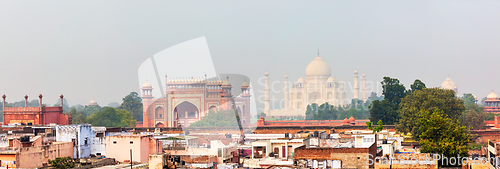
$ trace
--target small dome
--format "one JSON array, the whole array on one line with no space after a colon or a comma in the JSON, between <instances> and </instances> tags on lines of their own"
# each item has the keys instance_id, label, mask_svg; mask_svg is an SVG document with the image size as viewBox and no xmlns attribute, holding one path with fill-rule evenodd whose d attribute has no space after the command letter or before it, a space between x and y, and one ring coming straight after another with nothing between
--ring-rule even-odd
<instances>
[{"instance_id":1,"label":"small dome","mask_svg":"<svg viewBox=\"0 0 500 169\"><path fill-rule=\"evenodd\" d=\"M242 87L249 87L249 84L246 80L242 85Z\"/></svg>"},{"instance_id":2,"label":"small dome","mask_svg":"<svg viewBox=\"0 0 500 169\"><path fill-rule=\"evenodd\" d=\"M355 70L354 73L357 74L358 72L359 71Z\"/></svg>"},{"instance_id":3,"label":"small dome","mask_svg":"<svg viewBox=\"0 0 500 169\"><path fill-rule=\"evenodd\" d=\"M487 99L498 99L499 98L497 94L496 94L492 91L488 96L487 94Z\"/></svg>"},{"instance_id":4,"label":"small dome","mask_svg":"<svg viewBox=\"0 0 500 169\"><path fill-rule=\"evenodd\" d=\"M97 102L93 99L92 99L89 104L90 106L97 105Z\"/></svg>"},{"instance_id":5,"label":"small dome","mask_svg":"<svg viewBox=\"0 0 500 169\"><path fill-rule=\"evenodd\" d=\"M327 80L327 82L332 82L333 83L334 82L334 78L330 76Z\"/></svg>"},{"instance_id":6,"label":"small dome","mask_svg":"<svg viewBox=\"0 0 500 169\"><path fill-rule=\"evenodd\" d=\"M346 117L343 121L343 123L348 124L350 122L348 118Z\"/></svg>"},{"instance_id":7,"label":"small dome","mask_svg":"<svg viewBox=\"0 0 500 169\"><path fill-rule=\"evenodd\" d=\"M266 76L270 75L269 74L266 70L265 75Z\"/></svg>"},{"instance_id":8,"label":"small dome","mask_svg":"<svg viewBox=\"0 0 500 169\"><path fill-rule=\"evenodd\" d=\"M222 83L223 86L231 86L231 84L228 79L230 78L228 77L227 76L226 81L225 79Z\"/></svg>"},{"instance_id":9,"label":"small dome","mask_svg":"<svg viewBox=\"0 0 500 169\"><path fill-rule=\"evenodd\" d=\"M147 81L143 84L142 88L152 88L151 84Z\"/></svg>"},{"instance_id":10,"label":"small dome","mask_svg":"<svg viewBox=\"0 0 500 169\"><path fill-rule=\"evenodd\" d=\"M449 77L443 82L442 81L441 88L445 89L449 89L452 90L456 89L457 86L455 84Z\"/></svg>"},{"instance_id":11,"label":"small dome","mask_svg":"<svg viewBox=\"0 0 500 169\"><path fill-rule=\"evenodd\" d=\"M321 57L317 56L312 62L310 62L306 68L306 76L308 77L312 77L316 76L325 77L325 78L331 76L331 68L328 63L324 61Z\"/></svg>"},{"instance_id":12,"label":"small dome","mask_svg":"<svg viewBox=\"0 0 500 169\"><path fill-rule=\"evenodd\" d=\"M355 120L353 116L352 115L349 119L350 124L351 123L354 123L355 121Z\"/></svg>"},{"instance_id":13,"label":"small dome","mask_svg":"<svg viewBox=\"0 0 500 169\"><path fill-rule=\"evenodd\" d=\"M297 83L305 83L305 81L303 77L300 77L297 81Z\"/></svg>"}]
</instances>

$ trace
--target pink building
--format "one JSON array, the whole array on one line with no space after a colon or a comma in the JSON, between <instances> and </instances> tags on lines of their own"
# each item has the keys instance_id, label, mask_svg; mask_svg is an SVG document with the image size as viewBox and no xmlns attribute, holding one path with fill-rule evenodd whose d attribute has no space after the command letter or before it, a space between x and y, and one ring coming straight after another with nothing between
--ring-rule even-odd
<instances>
[{"instance_id":1,"label":"pink building","mask_svg":"<svg viewBox=\"0 0 500 169\"><path fill-rule=\"evenodd\" d=\"M152 135L119 135L117 136L107 136L106 141L106 156L110 158L114 158L118 161L122 162L126 160L130 160L130 150L132 150L132 161L136 161L142 163L148 163L150 154L161 153L163 152L161 144L158 140L153 138Z\"/></svg>"}]
</instances>

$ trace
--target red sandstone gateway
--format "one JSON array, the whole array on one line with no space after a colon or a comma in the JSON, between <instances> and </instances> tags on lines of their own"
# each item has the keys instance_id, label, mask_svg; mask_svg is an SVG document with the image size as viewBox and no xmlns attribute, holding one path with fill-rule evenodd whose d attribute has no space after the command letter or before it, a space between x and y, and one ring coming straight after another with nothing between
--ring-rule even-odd
<instances>
[{"instance_id":1,"label":"red sandstone gateway","mask_svg":"<svg viewBox=\"0 0 500 169\"><path fill-rule=\"evenodd\" d=\"M63 114L63 95L60 95L61 104L57 107L47 107L42 104L42 96L40 93L39 98L39 107L28 107L27 101L28 97L26 94L25 99L25 107L5 107L5 103L6 96L4 95L2 96L3 100L3 125L7 125L13 123L17 123L27 125L47 125L52 124L67 125L71 124L72 120L71 114Z\"/></svg>"}]
</instances>

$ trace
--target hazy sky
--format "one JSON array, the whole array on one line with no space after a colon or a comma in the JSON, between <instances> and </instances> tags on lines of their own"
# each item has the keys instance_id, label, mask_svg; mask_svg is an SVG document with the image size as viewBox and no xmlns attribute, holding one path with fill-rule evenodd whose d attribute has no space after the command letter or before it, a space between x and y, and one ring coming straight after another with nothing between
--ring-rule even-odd
<instances>
[{"instance_id":1,"label":"hazy sky","mask_svg":"<svg viewBox=\"0 0 500 169\"><path fill-rule=\"evenodd\" d=\"M271 80L282 80L287 73L292 81L304 75L307 64L314 59L319 48L321 57L332 66L332 73L340 80L352 81L354 70L365 73L368 81L380 81L383 76L396 77L408 87L417 77L429 86L438 86L449 76L457 84L459 93L473 93L481 99L494 90L500 92L499 64L500 42L500 1L421 1L350 1L296 1L292 0L280 1L131 1L124 0L107 1L10 1L0 0L0 94L6 93L9 102L21 100L26 93L33 99L41 92L46 103L54 104L63 93L70 104L87 104L93 98L101 105L119 101L131 91L139 91L137 69L143 61L166 48L202 36L206 37L217 73L230 73L243 74L253 79L254 91L258 94L262 87L255 82L268 70ZM283 94L274 94L279 98Z\"/></svg>"}]
</instances>

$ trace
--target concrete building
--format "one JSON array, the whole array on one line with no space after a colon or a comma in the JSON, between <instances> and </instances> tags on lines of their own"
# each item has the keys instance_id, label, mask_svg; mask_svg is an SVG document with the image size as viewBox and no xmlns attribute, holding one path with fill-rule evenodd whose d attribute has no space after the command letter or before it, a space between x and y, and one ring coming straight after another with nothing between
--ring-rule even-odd
<instances>
[{"instance_id":1,"label":"concrete building","mask_svg":"<svg viewBox=\"0 0 500 169\"><path fill-rule=\"evenodd\" d=\"M491 169L495 169L500 167L500 142L498 142L495 140L488 140L488 149L487 147L488 152L486 153L487 157L488 160L490 164L489 167Z\"/></svg>"},{"instance_id":2,"label":"concrete building","mask_svg":"<svg viewBox=\"0 0 500 169\"><path fill-rule=\"evenodd\" d=\"M122 162L126 160L130 160L130 152L132 149L132 161L135 161L143 163L146 163L150 160L148 159L150 154L159 153L163 152L161 144L158 140L153 138L152 135L138 135L132 134L134 135L126 135L106 136L106 156L110 158L114 158L118 161Z\"/></svg>"},{"instance_id":3,"label":"concrete building","mask_svg":"<svg viewBox=\"0 0 500 169\"><path fill-rule=\"evenodd\" d=\"M106 127L92 127L92 129L95 133L95 137L92 137L91 154L93 154L97 156L102 155L106 156Z\"/></svg>"},{"instance_id":4,"label":"concrete building","mask_svg":"<svg viewBox=\"0 0 500 169\"><path fill-rule=\"evenodd\" d=\"M205 147L191 147L187 146L181 147L166 147L165 150L166 153L170 153L172 155L190 156L194 157L201 156L214 157L215 161L216 162L220 164L223 163L234 162L235 156L237 153L237 147L235 143L225 144L221 142L223 141L217 140L211 140L209 146Z\"/></svg>"},{"instance_id":5,"label":"concrete building","mask_svg":"<svg viewBox=\"0 0 500 169\"><path fill-rule=\"evenodd\" d=\"M66 125L71 124L72 120L71 114L63 114L63 95L60 95L60 99L61 101L60 106L53 107L49 107L45 106L42 102L42 96L40 93L39 98L39 107L28 107L28 97L29 96L25 95L25 107L5 107L6 101L6 95L2 95L3 101L3 125L7 125L17 123L15 124L34 125L46 125L53 124Z\"/></svg>"},{"instance_id":6,"label":"concrete building","mask_svg":"<svg viewBox=\"0 0 500 169\"><path fill-rule=\"evenodd\" d=\"M91 153L91 149L95 135L96 135L92 128L90 124L78 124L76 125L56 126L56 141L61 142L73 142L74 144L74 158L82 158L89 157Z\"/></svg>"},{"instance_id":7,"label":"concrete building","mask_svg":"<svg viewBox=\"0 0 500 169\"><path fill-rule=\"evenodd\" d=\"M153 154L150 154L149 157L149 166L148 164L149 169L163 169L164 167L173 166L172 160L171 162L170 159L170 155L165 153L157 153Z\"/></svg>"},{"instance_id":8,"label":"concrete building","mask_svg":"<svg viewBox=\"0 0 500 169\"><path fill-rule=\"evenodd\" d=\"M69 157L74 158L73 150L71 142L54 142L48 145L42 145L22 147L6 147L0 148L0 156L1 166L7 166L11 168L38 168L48 166L48 160L53 160L58 157Z\"/></svg>"},{"instance_id":9,"label":"concrete building","mask_svg":"<svg viewBox=\"0 0 500 169\"><path fill-rule=\"evenodd\" d=\"M355 141L346 143L337 143L334 138L328 144L308 145L306 144L302 146L295 149L295 155L294 159L299 166L310 168L364 168L366 169L375 167L367 163L367 156L370 155L372 160L376 157L377 149L376 139L375 135L354 135ZM321 140L328 140L326 139L318 139Z\"/></svg>"}]
</instances>

